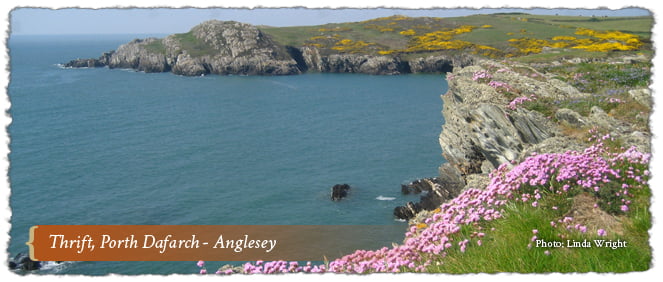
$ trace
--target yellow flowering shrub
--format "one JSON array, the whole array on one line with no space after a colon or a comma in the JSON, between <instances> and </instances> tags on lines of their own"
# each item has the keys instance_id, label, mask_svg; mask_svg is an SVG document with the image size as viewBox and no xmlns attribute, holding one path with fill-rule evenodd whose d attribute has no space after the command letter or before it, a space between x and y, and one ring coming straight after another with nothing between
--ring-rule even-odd
<instances>
[{"instance_id":1,"label":"yellow flowering shrub","mask_svg":"<svg viewBox=\"0 0 663 282\"><path fill-rule=\"evenodd\" d=\"M584 28L578 28L574 34L591 37L589 38L578 38L571 36L554 36L551 41L542 39L524 38L515 38L509 40L511 46L515 47L523 54L527 54L540 53L544 47L561 48L571 48L594 52L623 51L638 50L642 43L636 35L615 31L600 31Z\"/></svg>"},{"instance_id":2,"label":"yellow flowering shrub","mask_svg":"<svg viewBox=\"0 0 663 282\"><path fill-rule=\"evenodd\" d=\"M617 50L622 51L637 50L642 44L637 35L616 31L600 31L584 28L578 28L575 33L575 34L593 37L595 39L582 39L576 40L576 46L571 47L575 49L582 49L587 51L602 52L615 51Z\"/></svg>"},{"instance_id":3,"label":"yellow flowering shrub","mask_svg":"<svg viewBox=\"0 0 663 282\"><path fill-rule=\"evenodd\" d=\"M399 34L407 36L412 36L416 34L416 33L413 29L409 29L407 30L406 30L399 32Z\"/></svg>"},{"instance_id":4,"label":"yellow flowering shrub","mask_svg":"<svg viewBox=\"0 0 663 282\"><path fill-rule=\"evenodd\" d=\"M556 36L552 38L552 40L557 41L571 41L576 40L576 37L570 36Z\"/></svg>"},{"instance_id":5,"label":"yellow flowering shrub","mask_svg":"<svg viewBox=\"0 0 663 282\"><path fill-rule=\"evenodd\" d=\"M367 49L367 47L375 45L374 43L368 43L361 40L356 41L349 39L342 39L335 44L335 46L331 47L331 49L338 51L342 53L354 53L365 52Z\"/></svg>"}]
</instances>

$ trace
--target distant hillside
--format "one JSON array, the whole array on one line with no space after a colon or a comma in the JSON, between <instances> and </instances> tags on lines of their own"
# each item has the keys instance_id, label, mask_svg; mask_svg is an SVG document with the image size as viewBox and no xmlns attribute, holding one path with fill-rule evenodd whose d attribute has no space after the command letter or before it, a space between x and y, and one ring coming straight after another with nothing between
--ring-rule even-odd
<instances>
[{"instance_id":1,"label":"distant hillside","mask_svg":"<svg viewBox=\"0 0 663 282\"><path fill-rule=\"evenodd\" d=\"M579 57L600 59L637 53L648 55L652 53L651 39L652 17L590 17L540 16L525 14L494 14L450 18L391 16L364 21L313 26L279 27L257 26L229 21L207 21L193 28L188 33L174 34L162 39L153 38L133 41L97 59L79 59L66 63L67 67L92 67L131 68L148 72L171 72L184 75L224 74L265 75L278 75L297 74L309 71L381 74L393 74L427 72L448 72L454 67L468 66L477 58L532 60L552 60Z\"/></svg>"}]
</instances>

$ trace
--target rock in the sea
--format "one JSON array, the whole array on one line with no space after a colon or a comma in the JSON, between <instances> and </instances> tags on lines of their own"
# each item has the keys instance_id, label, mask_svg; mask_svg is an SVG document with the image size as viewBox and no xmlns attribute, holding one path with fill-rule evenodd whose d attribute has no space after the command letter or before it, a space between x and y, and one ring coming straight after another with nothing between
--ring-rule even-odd
<instances>
[{"instance_id":1,"label":"rock in the sea","mask_svg":"<svg viewBox=\"0 0 663 282\"><path fill-rule=\"evenodd\" d=\"M18 253L14 258L14 259L9 261L9 269L13 270L14 269L18 269L28 271L36 270L40 269L42 265L40 261L35 261L31 260L29 256L27 254L23 253Z\"/></svg>"},{"instance_id":2,"label":"rock in the sea","mask_svg":"<svg viewBox=\"0 0 663 282\"><path fill-rule=\"evenodd\" d=\"M337 201L347 197L349 191L351 187L347 184L335 184L331 189L331 200L333 201Z\"/></svg>"},{"instance_id":3,"label":"rock in the sea","mask_svg":"<svg viewBox=\"0 0 663 282\"><path fill-rule=\"evenodd\" d=\"M408 219L412 218L418 213L422 210L421 205L418 203L409 202L404 206L400 206L395 208L393 213L396 218L403 219Z\"/></svg>"},{"instance_id":4,"label":"rock in the sea","mask_svg":"<svg viewBox=\"0 0 663 282\"><path fill-rule=\"evenodd\" d=\"M459 194L465 183L460 174L456 169L448 164L445 164L440 167L440 177L418 179L407 184L401 185L402 193L406 194L413 193L423 193L418 203L409 202L404 206L399 206L394 209L394 215L400 219L409 219L413 217L419 212L423 210L434 210L443 203L455 197Z\"/></svg>"}]
</instances>

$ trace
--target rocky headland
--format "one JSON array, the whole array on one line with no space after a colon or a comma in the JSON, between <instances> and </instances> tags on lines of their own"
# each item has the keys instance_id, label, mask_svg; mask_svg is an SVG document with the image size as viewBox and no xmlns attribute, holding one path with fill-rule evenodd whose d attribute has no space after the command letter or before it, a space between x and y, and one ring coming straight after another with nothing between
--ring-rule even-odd
<instances>
[{"instance_id":1,"label":"rocky headland","mask_svg":"<svg viewBox=\"0 0 663 282\"><path fill-rule=\"evenodd\" d=\"M611 134L616 142L626 148L635 145L640 152L651 152L651 135L647 126L647 116L640 116L642 123L634 123L622 120L611 112L607 112L598 106L592 106L585 115L564 107L555 108L553 112L547 112L552 106L544 111L536 108L529 109L524 104L539 101L576 101L595 97L596 93L583 93L568 83L560 80L556 74L542 72L528 65L511 62L501 62L490 60L480 60L474 65L456 69L447 74L448 92L442 95L444 123L439 139L444 158L448 161L439 168L440 176L433 181L426 179L418 180L402 187L403 193L426 191L419 203L410 202L395 209L394 214L398 218L419 220L428 217L430 212L443 203L453 198L465 189L486 187L490 180L489 173L504 163L515 164L536 153L561 153L569 151L581 151L587 147L582 137L590 129ZM652 109L651 91L646 88L630 89L625 96L643 109ZM614 103L626 103L618 98Z\"/></svg>"},{"instance_id":2,"label":"rocky headland","mask_svg":"<svg viewBox=\"0 0 663 282\"><path fill-rule=\"evenodd\" d=\"M649 57L639 54L613 52L606 56L571 57L559 56L552 60L527 64L514 61L488 59L471 51L481 45L468 45L466 52L432 52L416 49L416 36L409 39L410 48L402 52L391 52L379 49L380 45L359 40L342 39L338 34L311 37L303 44L295 46L283 44L263 28L239 22L211 20L195 26L187 33L170 35L162 39L154 38L136 39L94 59L75 59L63 65L67 67L100 67L132 69L145 72L171 72L178 75L197 76L210 74L231 75L293 75L308 72L390 75L410 73L447 73L448 92L442 96L444 108L442 112L445 120L439 141L446 163L439 168L439 176L418 180L403 186L402 193L422 193L420 201L408 203L394 209L396 218L410 219L425 211L433 210L441 204L455 197L468 187L485 187L489 180L488 174L503 163L517 163L534 153L558 153L586 148L580 136L593 128L609 133L624 147L634 145L642 152L650 152L650 136L647 121L651 103L651 92L645 85L633 88L624 84L614 91L628 90L626 97L641 112L634 117L642 122L636 123L620 118L620 113L609 112L617 107L606 105L625 103L622 99L579 90L572 82L577 79L582 82L584 74L575 69L566 76L544 70L585 64L626 65L648 61ZM353 32L350 28L317 28L320 33ZM555 106L554 103L571 103L568 101L584 101L587 109L569 106ZM425 41L431 44L425 48L442 48L439 41ZM540 52L553 54L561 49L546 47ZM372 27L367 20L363 29ZM420 39L436 32L423 34ZM398 18L384 18L389 22Z\"/></svg>"},{"instance_id":3,"label":"rocky headland","mask_svg":"<svg viewBox=\"0 0 663 282\"><path fill-rule=\"evenodd\" d=\"M136 39L120 46L115 50L104 53L98 58L75 59L65 63L64 67L76 68L87 67L102 67L132 69L145 72L171 72L175 74L187 76L197 76L209 74L232 75L293 75L306 72L359 73L382 75L391 75L409 73L449 72L454 67L460 67L472 64L475 57L464 55L433 55L417 58L407 61L398 56L386 55L343 53L330 53L314 46L288 46L278 43L268 34L253 25L231 21L210 20L193 27L189 33L170 35L162 39L156 38Z\"/></svg>"}]
</instances>

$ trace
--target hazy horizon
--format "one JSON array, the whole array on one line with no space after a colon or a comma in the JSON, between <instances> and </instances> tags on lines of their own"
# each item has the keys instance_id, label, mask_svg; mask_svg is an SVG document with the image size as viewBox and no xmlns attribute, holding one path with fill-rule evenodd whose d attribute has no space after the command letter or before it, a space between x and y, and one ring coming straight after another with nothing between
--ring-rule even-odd
<instances>
[{"instance_id":1,"label":"hazy horizon","mask_svg":"<svg viewBox=\"0 0 663 282\"><path fill-rule=\"evenodd\" d=\"M166 8L99 9L86 9L72 8L59 10L40 8L17 8L10 12L10 35L43 35L156 34L167 34L187 32L194 26L204 21L213 19L224 20L232 20L257 25L265 25L278 27L289 26L305 26L360 21L397 14L416 17L424 16L437 17L455 17L482 14L520 12L541 15L594 16L652 16L651 11L640 8L628 8L616 10L602 9L518 9L514 8L484 9L389 9L385 8L365 9L354 8L340 9L278 8L243 9L201 8L188 8L184 9Z\"/></svg>"}]
</instances>

